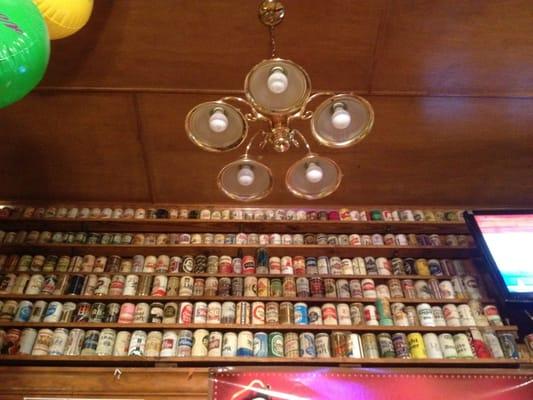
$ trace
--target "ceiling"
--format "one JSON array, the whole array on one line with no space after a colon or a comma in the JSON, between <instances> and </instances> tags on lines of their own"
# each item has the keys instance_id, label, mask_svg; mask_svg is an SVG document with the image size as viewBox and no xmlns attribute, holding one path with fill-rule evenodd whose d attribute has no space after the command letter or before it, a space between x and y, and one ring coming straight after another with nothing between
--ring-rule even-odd
<instances>
[{"instance_id":1,"label":"ceiling","mask_svg":"<svg viewBox=\"0 0 533 400\"><path fill-rule=\"evenodd\" d=\"M518 206L533 205L533 4L530 0L427 0L353 0L285 0L286 18L276 31L278 54L306 67L315 89L354 90L369 99L376 113L375 129L360 145L335 152L312 142L312 148L337 160L345 173L341 189L320 203ZM199 102L241 92L247 70L270 54L267 29L256 19L258 0L127 0L97 1L88 25L73 37L53 42L51 61L45 78L38 89L17 104L0 111L0 198L5 200L216 203L229 202L216 188L216 176L222 164L238 157L239 151L221 154L204 153L188 140L183 129L186 112ZM262 155L264 161L273 167L276 181L274 192L262 202L286 204L301 203L284 189L283 173L300 154L276 154L270 150Z\"/></svg>"}]
</instances>

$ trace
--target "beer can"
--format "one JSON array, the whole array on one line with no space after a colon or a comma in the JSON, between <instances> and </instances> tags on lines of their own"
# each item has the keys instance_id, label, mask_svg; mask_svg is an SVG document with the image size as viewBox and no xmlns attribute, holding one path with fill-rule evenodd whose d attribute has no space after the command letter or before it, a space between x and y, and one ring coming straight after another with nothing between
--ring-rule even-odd
<instances>
[{"instance_id":1,"label":"beer can","mask_svg":"<svg viewBox=\"0 0 533 400\"><path fill-rule=\"evenodd\" d=\"M438 339L440 347L442 354L445 359L454 359L458 357L456 349L454 340L452 335L448 333L443 333L438 335Z\"/></svg>"},{"instance_id":2,"label":"beer can","mask_svg":"<svg viewBox=\"0 0 533 400\"><path fill-rule=\"evenodd\" d=\"M312 297L324 297L325 291L324 285L323 281L321 277L311 277L310 280L310 293Z\"/></svg>"},{"instance_id":3,"label":"beer can","mask_svg":"<svg viewBox=\"0 0 533 400\"><path fill-rule=\"evenodd\" d=\"M180 277L174 276L170 276L168 279L167 288L167 292L166 296L178 296L179 294L180 281Z\"/></svg>"},{"instance_id":4,"label":"beer can","mask_svg":"<svg viewBox=\"0 0 533 400\"><path fill-rule=\"evenodd\" d=\"M100 356L112 356L116 338L117 335L115 330L106 328L101 331L100 335L96 349L96 354Z\"/></svg>"},{"instance_id":5,"label":"beer can","mask_svg":"<svg viewBox=\"0 0 533 400\"><path fill-rule=\"evenodd\" d=\"M501 345L505 358L510 359L519 359L519 354L518 347L516 341L515 335L510 332L499 332L497 335Z\"/></svg>"},{"instance_id":6,"label":"beer can","mask_svg":"<svg viewBox=\"0 0 533 400\"><path fill-rule=\"evenodd\" d=\"M475 326L476 324L470 306L467 304L460 304L457 308L457 309L459 316L461 326Z\"/></svg>"},{"instance_id":7,"label":"beer can","mask_svg":"<svg viewBox=\"0 0 533 400\"><path fill-rule=\"evenodd\" d=\"M326 256L319 256L317 260L317 266L318 274L321 275L328 275L329 273L329 258Z\"/></svg>"},{"instance_id":8,"label":"beer can","mask_svg":"<svg viewBox=\"0 0 533 400\"><path fill-rule=\"evenodd\" d=\"M44 322L58 322L60 318L62 311L63 306L62 303L55 301L49 303L44 316L43 321Z\"/></svg>"},{"instance_id":9,"label":"beer can","mask_svg":"<svg viewBox=\"0 0 533 400\"><path fill-rule=\"evenodd\" d=\"M407 359L411 358L409 349L408 340L406 334L402 333L394 333L391 338L396 358Z\"/></svg>"},{"instance_id":10,"label":"beer can","mask_svg":"<svg viewBox=\"0 0 533 400\"><path fill-rule=\"evenodd\" d=\"M150 304L149 318L148 321L150 323L158 324L163 322L164 314L164 307L163 303L158 302L154 302Z\"/></svg>"},{"instance_id":11,"label":"beer can","mask_svg":"<svg viewBox=\"0 0 533 400\"><path fill-rule=\"evenodd\" d=\"M434 333L425 333L423 336L424 344L426 351L427 357L431 359L440 359L444 358L437 335Z\"/></svg>"},{"instance_id":12,"label":"beer can","mask_svg":"<svg viewBox=\"0 0 533 400\"><path fill-rule=\"evenodd\" d=\"M146 344L147 336L146 332L141 330L136 330L132 333L128 351L128 356L144 356Z\"/></svg>"},{"instance_id":13,"label":"beer can","mask_svg":"<svg viewBox=\"0 0 533 400\"><path fill-rule=\"evenodd\" d=\"M97 280L96 285L94 289L94 295L99 296L103 296L108 295L109 290L110 286L111 280L108 276L99 276Z\"/></svg>"},{"instance_id":14,"label":"beer can","mask_svg":"<svg viewBox=\"0 0 533 400\"><path fill-rule=\"evenodd\" d=\"M296 297L296 283L294 277L284 277L283 280L282 288L283 296L286 297Z\"/></svg>"},{"instance_id":15,"label":"beer can","mask_svg":"<svg viewBox=\"0 0 533 400\"><path fill-rule=\"evenodd\" d=\"M198 324L205 324L207 321L207 303L203 302L197 302L194 304L193 311L193 323Z\"/></svg>"},{"instance_id":16,"label":"beer can","mask_svg":"<svg viewBox=\"0 0 533 400\"><path fill-rule=\"evenodd\" d=\"M30 295L37 295L41 293L42 288L44 284L44 276L40 274L35 274L31 276L25 291L25 294ZM11 290L15 281L15 277L10 274L8 286L5 288Z\"/></svg>"},{"instance_id":17,"label":"beer can","mask_svg":"<svg viewBox=\"0 0 533 400\"><path fill-rule=\"evenodd\" d=\"M346 334L343 332L331 332L331 349L332 357L346 357L348 354L348 343Z\"/></svg>"},{"instance_id":18,"label":"beer can","mask_svg":"<svg viewBox=\"0 0 533 400\"><path fill-rule=\"evenodd\" d=\"M279 304L275 302L267 302L265 306L265 322L268 324L278 324L279 322Z\"/></svg>"},{"instance_id":19,"label":"beer can","mask_svg":"<svg viewBox=\"0 0 533 400\"><path fill-rule=\"evenodd\" d=\"M284 357L284 338L281 332L270 332L268 336L268 353L269 357Z\"/></svg>"},{"instance_id":20,"label":"beer can","mask_svg":"<svg viewBox=\"0 0 533 400\"><path fill-rule=\"evenodd\" d=\"M137 275L131 274L126 276L124 283L124 287L122 293L125 296L134 296L137 294L137 290L139 281L139 276Z\"/></svg>"},{"instance_id":21,"label":"beer can","mask_svg":"<svg viewBox=\"0 0 533 400\"><path fill-rule=\"evenodd\" d=\"M244 357L249 357L253 356L253 351L254 337L251 331L242 331L238 333L237 344L237 356Z\"/></svg>"},{"instance_id":22,"label":"beer can","mask_svg":"<svg viewBox=\"0 0 533 400\"><path fill-rule=\"evenodd\" d=\"M451 281L447 280L443 280L438 283L439 289L440 294L442 299L454 299L455 297L455 292L452 284Z\"/></svg>"},{"instance_id":23,"label":"beer can","mask_svg":"<svg viewBox=\"0 0 533 400\"><path fill-rule=\"evenodd\" d=\"M377 298L375 303L379 322L379 325L384 326L391 326L395 323L393 321L391 308L389 300L386 298Z\"/></svg>"},{"instance_id":24,"label":"beer can","mask_svg":"<svg viewBox=\"0 0 533 400\"><path fill-rule=\"evenodd\" d=\"M446 322L447 326L455 327L460 326L461 326L461 322L458 310L456 305L454 304L447 304L443 306L443 312Z\"/></svg>"},{"instance_id":25,"label":"beer can","mask_svg":"<svg viewBox=\"0 0 533 400\"><path fill-rule=\"evenodd\" d=\"M208 354L207 352L208 357L220 357L222 354L222 346L223 336L221 332L215 331L213 331L209 333L208 342Z\"/></svg>"},{"instance_id":26,"label":"beer can","mask_svg":"<svg viewBox=\"0 0 533 400\"><path fill-rule=\"evenodd\" d=\"M254 334L253 345L253 356L256 357L268 357L268 337L267 333L263 332L257 332Z\"/></svg>"},{"instance_id":27,"label":"beer can","mask_svg":"<svg viewBox=\"0 0 533 400\"><path fill-rule=\"evenodd\" d=\"M463 333L459 333L454 335L453 334L453 338L458 358L474 358L474 354L469 340L467 335Z\"/></svg>"},{"instance_id":28,"label":"beer can","mask_svg":"<svg viewBox=\"0 0 533 400\"><path fill-rule=\"evenodd\" d=\"M335 256L330 258L329 263L330 274L333 275L342 275L343 273L342 266L342 262L340 258Z\"/></svg>"},{"instance_id":29,"label":"beer can","mask_svg":"<svg viewBox=\"0 0 533 400\"><path fill-rule=\"evenodd\" d=\"M158 331L150 331L147 336L144 355L147 357L158 357L160 353L161 349L162 339L162 332Z\"/></svg>"},{"instance_id":30,"label":"beer can","mask_svg":"<svg viewBox=\"0 0 533 400\"><path fill-rule=\"evenodd\" d=\"M395 358L396 355L391 335L388 333L381 333L377 335L380 357L385 358Z\"/></svg>"},{"instance_id":31,"label":"beer can","mask_svg":"<svg viewBox=\"0 0 533 400\"><path fill-rule=\"evenodd\" d=\"M135 304L131 303L124 303L121 305L120 312L118 322L119 323L131 323L134 321L135 309ZM79 315L79 310L78 313Z\"/></svg>"},{"instance_id":32,"label":"beer can","mask_svg":"<svg viewBox=\"0 0 533 400\"><path fill-rule=\"evenodd\" d=\"M365 358L374 359L379 358L379 349L377 339L375 334L371 333L366 333L361 335L361 337L363 352Z\"/></svg>"},{"instance_id":33,"label":"beer can","mask_svg":"<svg viewBox=\"0 0 533 400\"><path fill-rule=\"evenodd\" d=\"M325 325L337 325L338 323L337 310L334 304L332 303L324 303L321 307L321 313L324 326Z\"/></svg>"},{"instance_id":34,"label":"beer can","mask_svg":"<svg viewBox=\"0 0 533 400\"><path fill-rule=\"evenodd\" d=\"M474 350L475 357L482 359L483 358L491 358L491 354L484 340L484 338L478 328L473 327L469 329L469 338L471 342L471 346Z\"/></svg>"},{"instance_id":35,"label":"beer can","mask_svg":"<svg viewBox=\"0 0 533 400\"><path fill-rule=\"evenodd\" d=\"M483 332L483 337L486 344L491 354L492 358L499 359L505 357L504 353L497 336L493 331L485 329ZM527 338L526 341L527 343Z\"/></svg>"},{"instance_id":36,"label":"beer can","mask_svg":"<svg viewBox=\"0 0 533 400\"><path fill-rule=\"evenodd\" d=\"M483 307L480 301L478 300L471 300L468 302L468 306L469 306L475 322L476 327L477 326L489 326L489 322L483 311Z\"/></svg>"},{"instance_id":37,"label":"beer can","mask_svg":"<svg viewBox=\"0 0 533 400\"><path fill-rule=\"evenodd\" d=\"M236 307L236 323L242 325L249 325L251 322L251 306L249 302L239 301L241 302L237 302Z\"/></svg>"},{"instance_id":38,"label":"beer can","mask_svg":"<svg viewBox=\"0 0 533 400\"><path fill-rule=\"evenodd\" d=\"M257 295L260 297L268 297L270 294L270 280L267 278L259 278L257 282Z\"/></svg>"},{"instance_id":39,"label":"beer can","mask_svg":"<svg viewBox=\"0 0 533 400\"><path fill-rule=\"evenodd\" d=\"M289 324L294 324L294 307L292 303L288 302L281 302L279 308L279 324L285 325Z\"/></svg>"},{"instance_id":40,"label":"beer can","mask_svg":"<svg viewBox=\"0 0 533 400\"><path fill-rule=\"evenodd\" d=\"M244 296L247 297L257 297L257 285L258 281L257 277L253 276L248 276L244 278ZM236 279L241 279L242 282L242 278L233 278Z\"/></svg>"},{"instance_id":41,"label":"beer can","mask_svg":"<svg viewBox=\"0 0 533 400\"><path fill-rule=\"evenodd\" d=\"M316 306L313 306L308 308L308 320L310 325L321 325L323 324L322 315L322 311L320 307Z\"/></svg>"},{"instance_id":42,"label":"beer can","mask_svg":"<svg viewBox=\"0 0 533 400\"><path fill-rule=\"evenodd\" d=\"M192 353L193 337L193 332L189 330L180 330L178 333L178 339L176 351L176 357L190 357Z\"/></svg>"},{"instance_id":43,"label":"beer can","mask_svg":"<svg viewBox=\"0 0 533 400\"><path fill-rule=\"evenodd\" d=\"M120 311L121 305L118 303L109 303L106 305L105 312L105 316L103 321L106 323L117 323L120 315ZM68 303L65 303L63 308L65 312L65 308Z\"/></svg>"},{"instance_id":44,"label":"beer can","mask_svg":"<svg viewBox=\"0 0 533 400\"><path fill-rule=\"evenodd\" d=\"M336 290L338 298L350 298L350 286L347 280L345 279L338 279L336 282Z\"/></svg>"},{"instance_id":45,"label":"beer can","mask_svg":"<svg viewBox=\"0 0 533 400\"><path fill-rule=\"evenodd\" d=\"M473 276L467 275L463 277L463 284L466 290L466 294L469 299L473 299L478 300L482 298L482 297L478 283L475 277Z\"/></svg>"},{"instance_id":46,"label":"beer can","mask_svg":"<svg viewBox=\"0 0 533 400\"><path fill-rule=\"evenodd\" d=\"M348 304L344 303L338 303L336 306L338 324L341 325L351 325L352 323L351 319L350 308Z\"/></svg>"},{"instance_id":47,"label":"beer can","mask_svg":"<svg viewBox=\"0 0 533 400\"><path fill-rule=\"evenodd\" d=\"M432 309L430 305L426 303L421 303L416 306L417 313L421 326L432 327L436 326L434 318Z\"/></svg>"},{"instance_id":48,"label":"beer can","mask_svg":"<svg viewBox=\"0 0 533 400\"><path fill-rule=\"evenodd\" d=\"M420 333L414 332L416 333L411 333L407 335L408 344L411 358L416 359L426 359L427 355L423 338Z\"/></svg>"},{"instance_id":49,"label":"beer can","mask_svg":"<svg viewBox=\"0 0 533 400\"><path fill-rule=\"evenodd\" d=\"M446 326L446 321L442 308L439 306L432 306L432 311L435 323L435 326L440 327L438 326L442 327Z\"/></svg>"},{"instance_id":50,"label":"beer can","mask_svg":"<svg viewBox=\"0 0 533 400\"><path fill-rule=\"evenodd\" d=\"M269 258L269 273L272 274L281 274L281 259L278 257L277 257L274 256Z\"/></svg>"},{"instance_id":51,"label":"beer can","mask_svg":"<svg viewBox=\"0 0 533 400\"><path fill-rule=\"evenodd\" d=\"M484 307L483 308L483 312L491 326L503 326L503 323L498 311L497 307L494 305L488 305Z\"/></svg>"},{"instance_id":52,"label":"beer can","mask_svg":"<svg viewBox=\"0 0 533 400\"><path fill-rule=\"evenodd\" d=\"M298 277L296 280L296 293L297 297L309 297L311 293L310 294L310 289L309 280L305 277Z\"/></svg>"},{"instance_id":53,"label":"beer can","mask_svg":"<svg viewBox=\"0 0 533 400\"><path fill-rule=\"evenodd\" d=\"M215 296L217 295L218 287L218 279L215 277L207 277L205 281L205 289L204 291L206 296Z\"/></svg>"},{"instance_id":54,"label":"beer can","mask_svg":"<svg viewBox=\"0 0 533 400\"><path fill-rule=\"evenodd\" d=\"M294 304L294 323L297 325L306 325L309 323L308 314L308 308L306 303L299 302L299 303Z\"/></svg>"},{"instance_id":55,"label":"beer can","mask_svg":"<svg viewBox=\"0 0 533 400\"><path fill-rule=\"evenodd\" d=\"M377 318L377 310L376 306L372 305L365 305L363 309L363 313L365 322L366 325L371 326L378 326L379 322Z\"/></svg>"},{"instance_id":56,"label":"beer can","mask_svg":"<svg viewBox=\"0 0 533 400\"><path fill-rule=\"evenodd\" d=\"M90 314L89 318L89 322L94 323L102 323L105 317L105 313L106 305L103 303L93 303L91 306Z\"/></svg>"},{"instance_id":57,"label":"beer can","mask_svg":"<svg viewBox=\"0 0 533 400\"><path fill-rule=\"evenodd\" d=\"M193 304L189 302L182 302L180 305L180 309L179 313L178 322L180 324L188 324L192 323L193 308Z\"/></svg>"},{"instance_id":58,"label":"beer can","mask_svg":"<svg viewBox=\"0 0 533 400\"><path fill-rule=\"evenodd\" d=\"M50 329L40 329L37 334L31 353L31 355L36 356L41 356L48 355L49 349L52 343L53 335L53 331ZM20 335L17 341L17 343L20 339Z\"/></svg>"},{"instance_id":59,"label":"beer can","mask_svg":"<svg viewBox=\"0 0 533 400\"><path fill-rule=\"evenodd\" d=\"M417 280L414 282L414 286L416 293L416 298L421 299L429 299L433 298L431 290L426 280Z\"/></svg>"},{"instance_id":60,"label":"beer can","mask_svg":"<svg viewBox=\"0 0 533 400\"><path fill-rule=\"evenodd\" d=\"M149 319L150 311L150 307L148 303L147 303L141 302L143 303L137 303L135 306L134 316L133 319L133 323L148 323Z\"/></svg>"},{"instance_id":61,"label":"beer can","mask_svg":"<svg viewBox=\"0 0 533 400\"><path fill-rule=\"evenodd\" d=\"M232 332L225 332L223 336L222 345L222 356L225 357L233 357L237 355L237 348L238 338L236 333Z\"/></svg>"},{"instance_id":62,"label":"beer can","mask_svg":"<svg viewBox=\"0 0 533 400\"><path fill-rule=\"evenodd\" d=\"M361 337L359 334L355 333L346 333L348 349L347 356L351 358L363 358L363 349L362 344Z\"/></svg>"},{"instance_id":63,"label":"beer can","mask_svg":"<svg viewBox=\"0 0 533 400\"><path fill-rule=\"evenodd\" d=\"M323 332L315 334L315 343L317 358L330 358L331 356L330 345L330 338L328 334Z\"/></svg>"},{"instance_id":64,"label":"beer can","mask_svg":"<svg viewBox=\"0 0 533 400\"><path fill-rule=\"evenodd\" d=\"M298 334L294 332L287 332L284 336L284 346L283 344L284 352L284 356L287 358L297 358L299 355L299 341Z\"/></svg>"},{"instance_id":65,"label":"beer can","mask_svg":"<svg viewBox=\"0 0 533 400\"><path fill-rule=\"evenodd\" d=\"M390 299L391 297L389 289L387 285L385 284L378 284L376 287L376 297L379 298L383 298Z\"/></svg>"},{"instance_id":66,"label":"beer can","mask_svg":"<svg viewBox=\"0 0 533 400\"><path fill-rule=\"evenodd\" d=\"M176 353L178 338L177 332L173 330L167 330L163 332L160 352L159 357L172 357L176 356Z\"/></svg>"},{"instance_id":67,"label":"beer can","mask_svg":"<svg viewBox=\"0 0 533 400\"><path fill-rule=\"evenodd\" d=\"M207 311L207 323L210 324L217 324L221 323L222 306L221 303L217 302L211 302L208 304Z\"/></svg>"},{"instance_id":68,"label":"beer can","mask_svg":"<svg viewBox=\"0 0 533 400\"><path fill-rule=\"evenodd\" d=\"M192 296L193 292L194 282L194 278L190 276L182 276L180 280L179 296Z\"/></svg>"},{"instance_id":69,"label":"beer can","mask_svg":"<svg viewBox=\"0 0 533 400\"><path fill-rule=\"evenodd\" d=\"M337 298L337 294L336 283L335 279L328 278L324 278L323 280L324 286L325 297L330 298Z\"/></svg>"},{"instance_id":70,"label":"beer can","mask_svg":"<svg viewBox=\"0 0 533 400\"><path fill-rule=\"evenodd\" d=\"M253 302L251 306L251 314L252 312L251 321L252 325L263 325L265 322L265 304L262 302Z\"/></svg>"},{"instance_id":71,"label":"beer can","mask_svg":"<svg viewBox=\"0 0 533 400\"><path fill-rule=\"evenodd\" d=\"M25 328L21 333L18 346L19 345L18 354L23 354L27 355L31 354L37 335L37 330L32 328Z\"/></svg>"},{"instance_id":72,"label":"beer can","mask_svg":"<svg viewBox=\"0 0 533 400\"><path fill-rule=\"evenodd\" d=\"M25 300L23 300L18 303L15 314L14 315L13 321L16 322L29 322L29 320L31 316L33 308L33 303L29 301Z\"/></svg>"},{"instance_id":73,"label":"beer can","mask_svg":"<svg viewBox=\"0 0 533 400\"><path fill-rule=\"evenodd\" d=\"M376 298L377 296L374 280L369 278L366 278L361 281L362 288L363 292L363 297L366 298Z\"/></svg>"},{"instance_id":74,"label":"beer can","mask_svg":"<svg viewBox=\"0 0 533 400\"><path fill-rule=\"evenodd\" d=\"M452 286L455 293L455 297L458 299L462 299L466 298L466 290L464 286L463 282L460 276L453 276L451 279Z\"/></svg>"},{"instance_id":75,"label":"beer can","mask_svg":"<svg viewBox=\"0 0 533 400\"><path fill-rule=\"evenodd\" d=\"M231 324L235 323L236 319L236 304L233 302L224 302L223 304L222 302L221 317L221 323L226 324Z\"/></svg>"},{"instance_id":76,"label":"beer can","mask_svg":"<svg viewBox=\"0 0 533 400\"><path fill-rule=\"evenodd\" d=\"M231 278L227 277L222 277L219 279L218 286L218 295L221 296L229 296L231 291L231 285L232 283Z\"/></svg>"},{"instance_id":77,"label":"beer can","mask_svg":"<svg viewBox=\"0 0 533 400\"><path fill-rule=\"evenodd\" d=\"M168 279L166 275L158 275L154 277L151 293L152 296L156 296L158 297L165 296L167 292L167 287Z\"/></svg>"}]
</instances>

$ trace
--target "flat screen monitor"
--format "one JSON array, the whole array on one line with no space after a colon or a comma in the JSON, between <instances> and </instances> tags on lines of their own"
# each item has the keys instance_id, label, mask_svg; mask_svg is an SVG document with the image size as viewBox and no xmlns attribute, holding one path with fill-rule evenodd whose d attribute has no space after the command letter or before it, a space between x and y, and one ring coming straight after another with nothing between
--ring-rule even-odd
<instances>
[{"instance_id":1,"label":"flat screen monitor","mask_svg":"<svg viewBox=\"0 0 533 400\"><path fill-rule=\"evenodd\" d=\"M476 210L465 212L465 220L478 246L481 250L492 275L504 300L515 302L519 301L529 302L533 301L533 210Z\"/></svg>"}]
</instances>

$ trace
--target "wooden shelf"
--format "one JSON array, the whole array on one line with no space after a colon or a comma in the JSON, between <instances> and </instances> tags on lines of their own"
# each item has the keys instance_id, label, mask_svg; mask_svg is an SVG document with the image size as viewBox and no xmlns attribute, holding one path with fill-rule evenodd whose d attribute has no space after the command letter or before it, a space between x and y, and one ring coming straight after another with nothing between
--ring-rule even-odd
<instances>
[{"instance_id":1,"label":"wooden shelf","mask_svg":"<svg viewBox=\"0 0 533 400\"><path fill-rule=\"evenodd\" d=\"M464 222L424 222L360 221L279 221L240 220L158 219L78 219L56 218L34 219L8 219L0 219L0 230L43 230L66 231L109 232L219 232L236 233L240 232L251 233L347 233L420 233L443 234L468 234L468 230Z\"/></svg>"},{"instance_id":2,"label":"wooden shelf","mask_svg":"<svg viewBox=\"0 0 533 400\"><path fill-rule=\"evenodd\" d=\"M270 245L266 246L252 245L159 245L146 246L120 245L93 245L59 244L42 244L6 245L0 246L0 252L5 253L38 254L83 255L87 254L100 255L109 255L132 256L139 254L156 254L179 255L188 254L192 255L205 254L237 256L240 250L244 254L255 254L259 248L266 248L270 256L300 255L305 256L331 256L348 257L365 256L386 257L391 258L395 257L432 258L467 258L476 256L478 252L475 247L413 246L344 246L322 245Z\"/></svg>"},{"instance_id":3,"label":"wooden shelf","mask_svg":"<svg viewBox=\"0 0 533 400\"><path fill-rule=\"evenodd\" d=\"M44 322L36 323L10 322L0 321L0 328L33 328L37 329L46 328L52 329L61 328L72 329L76 328L83 329L103 329L108 328L122 330L188 330L205 329L211 331L240 331L244 330L255 331L281 331L285 332L296 331L319 331L323 332L346 331L357 333L372 332L372 333L389 332L393 333L398 332L431 332L440 333L447 332L452 333L468 331L470 328L487 329L500 332L514 332L519 329L515 326L490 326L486 327L478 326L444 327L406 326L377 326L355 325L305 325L283 324L247 325L239 324L179 324L135 323L123 324L125 323L98 323L82 322L60 323L48 323Z\"/></svg>"},{"instance_id":4,"label":"wooden shelf","mask_svg":"<svg viewBox=\"0 0 533 400\"><path fill-rule=\"evenodd\" d=\"M0 364L49 365L56 363L62 365L74 364L79 365L101 365L110 364L114 366L124 365L129 366L152 366L166 364L180 366L197 366L204 365L208 366L237 365L307 365L312 366L316 365L373 366L403 366L418 367L422 366L439 367L449 366L454 367L472 367L476 368L489 367L520 367L520 360L504 359L407 359L385 358L376 359L340 357L322 358L285 358L267 357L263 358L255 357L153 357L132 356L126 357L102 356L41 356L19 355L0 355Z\"/></svg>"},{"instance_id":5,"label":"wooden shelf","mask_svg":"<svg viewBox=\"0 0 533 400\"><path fill-rule=\"evenodd\" d=\"M35 274L39 273L43 274L68 275L90 275L95 274L99 276L129 275L146 276L154 276L163 275L169 277L178 277L187 276L195 278L203 278L214 277L218 278L225 277L233 278L238 277L244 278L252 276L258 278L277 278L282 279L286 277L300 278L298 277L313 278L318 277L324 279L364 279L369 278L375 281L387 281L393 279L404 280L402 279L421 280L435 279L438 280L449 280L454 276L444 275L440 276L426 275L336 275L329 274L325 275L301 274L250 274L218 273L214 274L206 273L184 273L186 272L176 273L154 272L153 273L139 272L66 272L56 271L52 272L20 271L9 271L10 273L19 274L24 273ZM8 271L2 271L3 274Z\"/></svg>"},{"instance_id":6,"label":"wooden shelf","mask_svg":"<svg viewBox=\"0 0 533 400\"><path fill-rule=\"evenodd\" d=\"M0 300L5 300L9 299L18 300L36 300L59 301L94 302L101 302L105 303L114 302L158 302L181 301L232 301L236 302L241 301L251 302L255 301L270 302L304 302L312 304L315 303L353 303L357 302L369 304L375 303L376 299L362 298L342 298L310 297L269 297L221 296L121 296L100 296L66 295L39 295L1 294ZM468 303L469 299L417 299L395 298L390 300L392 302L399 302L407 304L418 304L422 303L435 304L464 304ZM493 299L481 299L480 302L485 303L494 303Z\"/></svg>"}]
</instances>

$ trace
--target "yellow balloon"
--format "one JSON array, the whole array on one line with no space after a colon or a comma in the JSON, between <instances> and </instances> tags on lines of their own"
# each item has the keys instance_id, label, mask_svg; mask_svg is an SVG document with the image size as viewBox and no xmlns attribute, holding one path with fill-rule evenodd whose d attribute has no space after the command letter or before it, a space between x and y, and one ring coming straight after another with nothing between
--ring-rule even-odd
<instances>
[{"instance_id":1,"label":"yellow balloon","mask_svg":"<svg viewBox=\"0 0 533 400\"><path fill-rule=\"evenodd\" d=\"M45 20L51 40L58 39L67 37L75 33L83 27L88 21L92 12L93 6L93 0L32 0L39 9Z\"/></svg>"}]
</instances>

